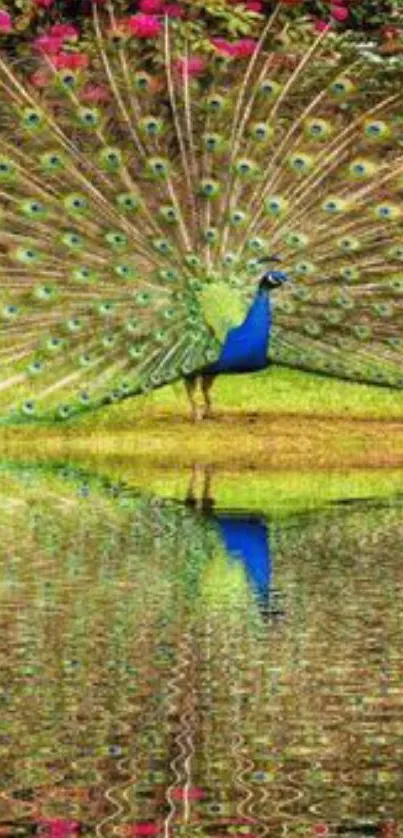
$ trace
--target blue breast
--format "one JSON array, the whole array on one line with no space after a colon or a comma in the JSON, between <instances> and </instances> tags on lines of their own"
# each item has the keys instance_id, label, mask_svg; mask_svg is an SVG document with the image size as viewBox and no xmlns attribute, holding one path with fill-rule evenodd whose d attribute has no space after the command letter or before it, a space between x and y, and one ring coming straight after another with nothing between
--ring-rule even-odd
<instances>
[{"instance_id":1,"label":"blue breast","mask_svg":"<svg viewBox=\"0 0 403 838\"><path fill-rule=\"evenodd\" d=\"M225 373L248 372L265 368L267 364L267 356L271 325L271 311L269 295L266 290L259 290L243 323L239 326L229 331L224 344L218 361L206 368L203 372L214 373Z\"/></svg>"}]
</instances>

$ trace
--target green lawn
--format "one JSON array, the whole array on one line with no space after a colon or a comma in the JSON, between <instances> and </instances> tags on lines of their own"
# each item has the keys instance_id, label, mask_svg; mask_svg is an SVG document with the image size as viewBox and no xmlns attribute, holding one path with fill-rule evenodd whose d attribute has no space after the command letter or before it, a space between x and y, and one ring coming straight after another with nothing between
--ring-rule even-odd
<instances>
[{"instance_id":1,"label":"green lawn","mask_svg":"<svg viewBox=\"0 0 403 838\"><path fill-rule=\"evenodd\" d=\"M394 419L403 420L403 391L353 383L274 366L263 372L250 375L220 376L214 384L213 397L218 419L221 412L283 414L323 417L382 419ZM182 383L178 381L175 385L154 391L146 396L132 399L85 417L79 421L92 428L103 427L113 430L133 422L133 418L141 415L172 414L179 415L188 413L188 404Z\"/></svg>"},{"instance_id":2,"label":"green lawn","mask_svg":"<svg viewBox=\"0 0 403 838\"><path fill-rule=\"evenodd\" d=\"M195 464L205 465L212 462L222 470L256 469L261 470L276 469L301 470L365 468L403 468L403 392L345 382L278 368L274 368L258 374L218 378L214 389L215 419L194 425L191 421L183 383L155 391L144 397L135 397L70 421L49 426L35 423L1 428L0 439L3 455L53 456L106 461L110 464L135 462L138 469L187 469Z\"/></svg>"}]
</instances>

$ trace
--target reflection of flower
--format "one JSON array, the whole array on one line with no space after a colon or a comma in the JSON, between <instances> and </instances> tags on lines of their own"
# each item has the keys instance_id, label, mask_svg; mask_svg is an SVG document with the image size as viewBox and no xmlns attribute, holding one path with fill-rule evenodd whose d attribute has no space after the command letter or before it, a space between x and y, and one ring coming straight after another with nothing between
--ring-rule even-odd
<instances>
[{"instance_id":1,"label":"reflection of flower","mask_svg":"<svg viewBox=\"0 0 403 838\"><path fill-rule=\"evenodd\" d=\"M39 822L45 831L45 835L51 838L64 838L71 835L79 830L79 823L75 821L57 818L41 818Z\"/></svg>"},{"instance_id":2,"label":"reflection of flower","mask_svg":"<svg viewBox=\"0 0 403 838\"><path fill-rule=\"evenodd\" d=\"M0 10L0 34L6 34L12 30L12 22L10 14L4 10Z\"/></svg>"},{"instance_id":3,"label":"reflection of flower","mask_svg":"<svg viewBox=\"0 0 403 838\"><path fill-rule=\"evenodd\" d=\"M173 789L170 793L170 797L174 800L182 800L186 799L191 800L199 800L203 798L204 794L203 789L196 787L191 788L177 788Z\"/></svg>"}]
</instances>

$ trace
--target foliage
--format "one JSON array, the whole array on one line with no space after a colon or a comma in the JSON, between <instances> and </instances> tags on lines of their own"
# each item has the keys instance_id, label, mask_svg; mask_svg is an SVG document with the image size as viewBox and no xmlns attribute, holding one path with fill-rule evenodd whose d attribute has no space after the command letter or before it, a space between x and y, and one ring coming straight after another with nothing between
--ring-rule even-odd
<instances>
[{"instance_id":1,"label":"foliage","mask_svg":"<svg viewBox=\"0 0 403 838\"><path fill-rule=\"evenodd\" d=\"M276 9L279 22L289 30L296 26L308 24L319 29L328 23L336 32L351 31L378 37L384 51L389 54L402 51L402 0L179 0L175 3L168 0L94 0L101 13L111 8L118 21L122 16L146 13L160 19L166 12L196 47L205 46L211 36L237 38L258 36L263 22ZM91 19L93 0L3 0L0 11L10 15L12 29L9 34L10 43L20 40L29 40L47 29L54 23L67 22L76 24L81 28ZM0 33L7 35L7 27L3 28L0 21Z\"/></svg>"}]
</instances>

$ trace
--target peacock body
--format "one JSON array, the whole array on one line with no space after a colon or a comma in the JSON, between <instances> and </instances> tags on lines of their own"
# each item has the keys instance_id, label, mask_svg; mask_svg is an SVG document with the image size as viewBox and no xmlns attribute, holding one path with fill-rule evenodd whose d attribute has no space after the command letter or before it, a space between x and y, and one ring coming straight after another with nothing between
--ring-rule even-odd
<instances>
[{"instance_id":1,"label":"peacock body","mask_svg":"<svg viewBox=\"0 0 403 838\"><path fill-rule=\"evenodd\" d=\"M322 34L290 58L270 49L271 20L246 66L212 55L210 73L196 80L177 68L178 48L165 23L165 61L160 73L152 73L140 62L131 39L113 39L114 20L101 21L94 7L94 50L89 69L57 70L48 62L49 85L39 91L4 59L0 59L1 111L0 154L0 320L0 410L5 419L48 418L61 419L184 378L262 368L267 361L365 382L403 388L403 211L402 96L399 78L382 93L363 58L350 59L330 51ZM281 271L271 271L266 262L274 255L281 260Z\"/></svg>"}]
</instances>

